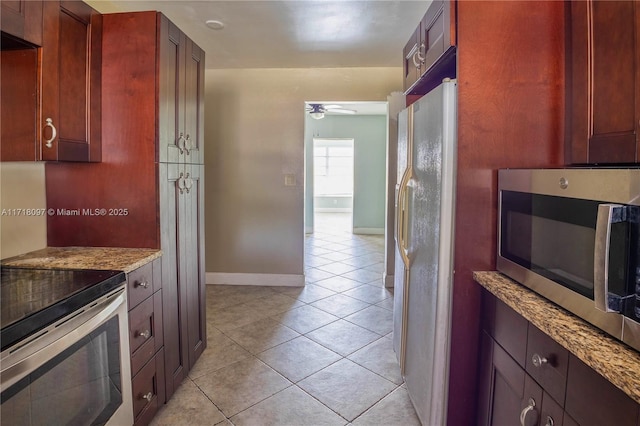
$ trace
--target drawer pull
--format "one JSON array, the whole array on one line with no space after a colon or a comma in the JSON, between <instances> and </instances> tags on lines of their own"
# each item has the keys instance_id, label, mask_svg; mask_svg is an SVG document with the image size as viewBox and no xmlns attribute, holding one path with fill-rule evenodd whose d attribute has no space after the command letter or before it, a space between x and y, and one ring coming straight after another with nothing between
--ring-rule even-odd
<instances>
[{"instance_id":1,"label":"drawer pull","mask_svg":"<svg viewBox=\"0 0 640 426\"><path fill-rule=\"evenodd\" d=\"M151 392L146 393L148 394L141 395L141 398L147 400L149 403L153 397L153 393Z\"/></svg>"},{"instance_id":2,"label":"drawer pull","mask_svg":"<svg viewBox=\"0 0 640 426\"><path fill-rule=\"evenodd\" d=\"M146 339L148 339L151 335L150 329L149 331L148 329L141 332L136 333L138 337L139 336L140 336Z\"/></svg>"},{"instance_id":3,"label":"drawer pull","mask_svg":"<svg viewBox=\"0 0 640 426\"><path fill-rule=\"evenodd\" d=\"M149 287L149 283L146 281L142 281L140 282L136 282L134 286L135 287L140 287L145 288L145 289Z\"/></svg>"},{"instance_id":4,"label":"drawer pull","mask_svg":"<svg viewBox=\"0 0 640 426\"><path fill-rule=\"evenodd\" d=\"M538 368L543 366L543 365L548 363L548 359L539 355L540 354L535 353L532 357L532 362L534 366Z\"/></svg>"},{"instance_id":5,"label":"drawer pull","mask_svg":"<svg viewBox=\"0 0 640 426\"><path fill-rule=\"evenodd\" d=\"M535 409L536 405L535 401L533 398L529 398L528 403L528 405L521 411L520 418L520 422L521 426L526 426L526 421L527 415L532 411L535 416L535 420L532 424L537 424L537 413Z\"/></svg>"}]
</instances>

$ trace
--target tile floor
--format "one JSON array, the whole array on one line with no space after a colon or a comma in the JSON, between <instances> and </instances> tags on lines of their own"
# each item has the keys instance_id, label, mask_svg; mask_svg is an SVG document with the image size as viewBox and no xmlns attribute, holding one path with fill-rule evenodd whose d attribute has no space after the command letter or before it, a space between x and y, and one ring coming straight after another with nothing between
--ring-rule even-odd
<instances>
[{"instance_id":1,"label":"tile floor","mask_svg":"<svg viewBox=\"0 0 640 426\"><path fill-rule=\"evenodd\" d=\"M354 235L349 232L350 215L346 214L322 214L316 216L316 232L306 239L306 286L302 288L243 286L207 286L207 319L208 347L170 401L155 417L152 425L311 425L419 425L402 380L392 347L392 292L382 286L384 240L382 236Z\"/></svg>"}]
</instances>

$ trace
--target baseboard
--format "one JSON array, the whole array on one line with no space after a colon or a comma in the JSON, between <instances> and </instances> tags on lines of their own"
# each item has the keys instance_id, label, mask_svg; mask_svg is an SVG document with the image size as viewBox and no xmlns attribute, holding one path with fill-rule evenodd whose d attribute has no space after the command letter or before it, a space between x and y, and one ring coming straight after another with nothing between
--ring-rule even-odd
<instances>
[{"instance_id":1,"label":"baseboard","mask_svg":"<svg viewBox=\"0 0 640 426\"><path fill-rule=\"evenodd\" d=\"M262 286L279 286L302 287L305 283L304 275L288 274L268 274L246 273L228 273L206 272L206 283L212 285L239 285Z\"/></svg>"},{"instance_id":2,"label":"baseboard","mask_svg":"<svg viewBox=\"0 0 640 426\"><path fill-rule=\"evenodd\" d=\"M372 235L384 235L385 233L385 229L383 228L360 228L356 227L354 228L353 229L353 234Z\"/></svg>"}]
</instances>

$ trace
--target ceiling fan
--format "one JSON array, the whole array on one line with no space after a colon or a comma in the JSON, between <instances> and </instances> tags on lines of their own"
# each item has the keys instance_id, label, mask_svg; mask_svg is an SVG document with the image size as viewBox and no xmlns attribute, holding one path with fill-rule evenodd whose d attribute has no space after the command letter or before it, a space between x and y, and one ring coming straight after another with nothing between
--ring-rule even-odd
<instances>
[{"instance_id":1,"label":"ceiling fan","mask_svg":"<svg viewBox=\"0 0 640 426\"><path fill-rule=\"evenodd\" d=\"M327 105L316 103L309 103L306 107L306 111L308 111L311 117L315 119L320 119L324 118L325 113L329 112L333 113L350 114L355 114L356 110L344 108L340 105L332 104L327 104Z\"/></svg>"}]
</instances>

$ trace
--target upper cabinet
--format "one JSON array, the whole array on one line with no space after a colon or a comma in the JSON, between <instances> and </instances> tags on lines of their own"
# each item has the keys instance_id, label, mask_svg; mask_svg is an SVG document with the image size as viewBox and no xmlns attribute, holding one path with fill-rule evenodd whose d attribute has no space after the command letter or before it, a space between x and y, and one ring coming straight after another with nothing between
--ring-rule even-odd
<instances>
[{"instance_id":1,"label":"upper cabinet","mask_svg":"<svg viewBox=\"0 0 640 426\"><path fill-rule=\"evenodd\" d=\"M568 164L592 164L635 163L640 162L640 143L639 139L640 117L640 3L632 1L590 1L567 2L568 13L567 68L566 98L567 102L566 127L566 155Z\"/></svg>"},{"instance_id":2,"label":"upper cabinet","mask_svg":"<svg viewBox=\"0 0 640 426\"><path fill-rule=\"evenodd\" d=\"M102 16L82 1L58 1L28 2L8 2L19 12L4 14L9 7L2 4L2 28L23 28L22 32L14 31L9 38L3 34L2 59L2 142L1 161L101 161L101 72ZM17 38L22 36L35 45L20 45ZM16 42L5 46L5 39L11 39ZM39 19L30 17L40 11Z\"/></svg>"},{"instance_id":3,"label":"upper cabinet","mask_svg":"<svg viewBox=\"0 0 640 426\"><path fill-rule=\"evenodd\" d=\"M41 1L13 0L3 0L0 4L0 24L2 32L14 37L18 40L23 40L39 47L42 43L42 29L43 5ZM10 41L3 38L2 43L4 48L5 43Z\"/></svg>"},{"instance_id":4,"label":"upper cabinet","mask_svg":"<svg viewBox=\"0 0 640 426\"><path fill-rule=\"evenodd\" d=\"M420 23L403 49L404 88L405 94L424 94L437 85L446 77L455 77L455 52L456 38L455 15L455 3L447 0L435 0L431 4Z\"/></svg>"},{"instance_id":5,"label":"upper cabinet","mask_svg":"<svg viewBox=\"0 0 640 426\"><path fill-rule=\"evenodd\" d=\"M160 96L163 101L159 108L159 116L160 124L159 129L158 158L159 162L199 164L203 163L203 142L204 120L203 116L204 106L204 52L173 24L166 17L161 16L159 47L161 73Z\"/></svg>"}]
</instances>

